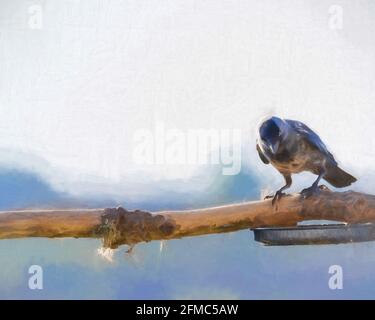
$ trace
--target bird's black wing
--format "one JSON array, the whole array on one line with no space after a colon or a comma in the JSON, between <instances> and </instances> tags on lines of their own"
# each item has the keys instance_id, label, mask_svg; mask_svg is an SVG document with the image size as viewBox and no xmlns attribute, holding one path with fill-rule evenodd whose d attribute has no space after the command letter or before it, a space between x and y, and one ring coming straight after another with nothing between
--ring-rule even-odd
<instances>
[{"instance_id":1,"label":"bird's black wing","mask_svg":"<svg viewBox=\"0 0 375 320\"><path fill-rule=\"evenodd\" d=\"M259 156L263 163L268 164L269 164L269 161L263 153L261 149L258 144L257 142L256 147L256 148L258 152Z\"/></svg>"},{"instance_id":2,"label":"bird's black wing","mask_svg":"<svg viewBox=\"0 0 375 320\"><path fill-rule=\"evenodd\" d=\"M309 144L313 147L317 149L322 153L326 155L333 163L335 165L337 165L337 163L333 156L328 150L326 146L322 141L318 135L306 125L303 123L298 121L292 120L286 120L287 123L299 134L308 141Z\"/></svg>"}]
</instances>

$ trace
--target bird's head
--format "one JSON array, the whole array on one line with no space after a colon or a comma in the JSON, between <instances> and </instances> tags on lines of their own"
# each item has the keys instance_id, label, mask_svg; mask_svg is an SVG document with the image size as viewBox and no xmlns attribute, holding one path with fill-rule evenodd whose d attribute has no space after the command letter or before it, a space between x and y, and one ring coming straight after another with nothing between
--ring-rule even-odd
<instances>
[{"instance_id":1,"label":"bird's head","mask_svg":"<svg viewBox=\"0 0 375 320\"><path fill-rule=\"evenodd\" d=\"M277 117L273 116L273 117L269 118L262 122L259 128L259 135L262 149L265 149L273 154L276 154L279 148L281 143L286 136L288 131L288 127L287 123L283 120Z\"/></svg>"}]
</instances>

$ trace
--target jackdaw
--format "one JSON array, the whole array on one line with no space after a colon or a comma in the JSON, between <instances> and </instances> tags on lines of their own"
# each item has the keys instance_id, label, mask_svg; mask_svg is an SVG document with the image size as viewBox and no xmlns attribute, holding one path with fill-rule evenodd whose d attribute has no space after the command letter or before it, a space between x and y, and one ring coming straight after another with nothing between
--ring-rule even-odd
<instances>
[{"instance_id":1,"label":"jackdaw","mask_svg":"<svg viewBox=\"0 0 375 320\"><path fill-rule=\"evenodd\" d=\"M285 120L274 116L262 122L259 128L259 134L256 146L257 150L262 161L266 164L271 163L284 177L286 184L274 194L272 201L272 205L284 195L283 191L291 186L292 182L291 174L298 173L304 171L308 171L319 176L311 187L302 190L301 194L306 198L319 192L319 181L322 178L334 186L340 188L348 186L356 181L356 178L339 168L337 162L316 133L307 126L301 122L293 120Z\"/></svg>"}]
</instances>

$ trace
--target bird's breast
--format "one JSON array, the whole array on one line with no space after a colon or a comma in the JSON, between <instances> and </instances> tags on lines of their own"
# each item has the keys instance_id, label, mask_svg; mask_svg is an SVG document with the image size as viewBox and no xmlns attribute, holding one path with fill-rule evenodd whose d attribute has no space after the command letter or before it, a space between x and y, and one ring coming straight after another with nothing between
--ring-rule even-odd
<instances>
[{"instance_id":1,"label":"bird's breast","mask_svg":"<svg viewBox=\"0 0 375 320\"><path fill-rule=\"evenodd\" d=\"M303 159L294 160L294 158L292 161L286 162L275 161L275 160L271 162L275 168L277 168L280 172L293 173L298 173L306 170L305 167L305 161L303 161Z\"/></svg>"}]
</instances>

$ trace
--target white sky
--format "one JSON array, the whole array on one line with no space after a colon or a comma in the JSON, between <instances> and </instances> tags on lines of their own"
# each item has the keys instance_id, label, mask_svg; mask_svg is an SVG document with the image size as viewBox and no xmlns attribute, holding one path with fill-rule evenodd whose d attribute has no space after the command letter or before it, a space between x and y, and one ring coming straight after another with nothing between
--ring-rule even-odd
<instances>
[{"instance_id":1,"label":"white sky","mask_svg":"<svg viewBox=\"0 0 375 320\"><path fill-rule=\"evenodd\" d=\"M350 1L303 0L287 1L274 0L258 1L233 0L107 1L41 1L1 0L0 7L0 152L2 165L20 167L36 171L58 189L74 193L84 193L106 184L106 192L119 193L118 186L134 186L132 192L140 192L150 180L188 179L195 170L170 166L144 168L133 164L131 149L134 131L140 128L153 128L155 121L163 121L168 128L192 129L197 128L239 128L244 130L243 142L248 144L250 155L244 159L244 165L260 170L261 174L275 176L272 170L262 165L255 156L254 145L254 126L261 117L272 113L301 120L315 129L330 148L342 166L362 178L361 188L370 191L370 181L363 176L365 172L374 171L375 141L372 130L375 119L375 4L372 0ZM329 7L334 4L343 6L343 30L333 30L328 27ZM41 4L43 9L43 28L39 30L30 29L28 8L33 4ZM202 187L203 181L193 184L184 184L183 188Z\"/></svg>"}]
</instances>

